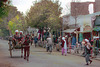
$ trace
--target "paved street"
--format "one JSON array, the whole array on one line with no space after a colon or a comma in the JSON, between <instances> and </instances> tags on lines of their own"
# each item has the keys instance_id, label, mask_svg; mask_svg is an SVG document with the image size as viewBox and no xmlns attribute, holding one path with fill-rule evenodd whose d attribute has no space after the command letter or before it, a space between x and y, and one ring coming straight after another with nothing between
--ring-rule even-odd
<instances>
[{"instance_id":1,"label":"paved street","mask_svg":"<svg viewBox=\"0 0 100 67\"><path fill-rule=\"evenodd\" d=\"M28 62L22 58L20 58L20 51L13 51L13 59L12 57L11 59L9 54L7 41L0 40L0 67L100 67L100 61L94 60L93 59L93 63L91 65L87 66L85 64L85 59L82 57L77 56L68 54L67 56L62 56L60 52L54 52L51 54L47 53L45 50L45 49L37 47L35 49L34 46L31 46L31 50L30 55L29 62Z\"/></svg>"}]
</instances>

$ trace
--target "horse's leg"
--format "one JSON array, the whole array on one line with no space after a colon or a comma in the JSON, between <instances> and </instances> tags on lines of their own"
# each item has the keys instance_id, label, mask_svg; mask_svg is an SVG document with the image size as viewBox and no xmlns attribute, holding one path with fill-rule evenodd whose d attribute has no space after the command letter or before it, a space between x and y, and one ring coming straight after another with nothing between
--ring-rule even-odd
<instances>
[{"instance_id":1,"label":"horse's leg","mask_svg":"<svg viewBox=\"0 0 100 67\"><path fill-rule=\"evenodd\" d=\"M12 43L12 49L14 47L14 43Z\"/></svg>"},{"instance_id":2,"label":"horse's leg","mask_svg":"<svg viewBox=\"0 0 100 67\"><path fill-rule=\"evenodd\" d=\"M23 47L21 47L21 57L23 57Z\"/></svg>"}]
</instances>

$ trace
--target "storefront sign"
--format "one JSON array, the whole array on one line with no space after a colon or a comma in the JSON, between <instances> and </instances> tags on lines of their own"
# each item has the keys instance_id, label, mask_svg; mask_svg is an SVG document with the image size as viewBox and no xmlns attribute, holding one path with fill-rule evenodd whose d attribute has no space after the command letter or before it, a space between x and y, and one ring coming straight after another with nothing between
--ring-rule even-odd
<instances>
[{"instance_id":1,"label":"storefront sign","mask_svg":"<svg viewBox=\"0 0 100 67\"><path fill-rule=\"evenodd\" d=\"M83 30L84 31L92 31L92 28L88 25L86 25Z\"/></svg>"}]
</instances>

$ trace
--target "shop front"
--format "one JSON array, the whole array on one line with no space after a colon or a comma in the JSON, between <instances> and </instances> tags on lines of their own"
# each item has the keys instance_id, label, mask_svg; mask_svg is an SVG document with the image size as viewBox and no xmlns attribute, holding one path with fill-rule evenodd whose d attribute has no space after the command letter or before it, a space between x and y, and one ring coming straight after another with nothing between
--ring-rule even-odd
<instances>
[{"instance_id":1,"label":"shop front","mask_svg":"<svg viewBox=\"0 0 100 67\"><path fill-rule=\"evenodd\" d=\"M68 41L70 41L71 45L76 45L76 42L80 41L79 40L79 33L78 33L80 30L80 28L75 28L77 29L68 29L63 31L65 34L66 35L68 36Z\"/></svg>"},{"instance_id":2,"label":"shop front","mask_svg":"<svg viewBox=\"0 0 100 67\"><path fill-rule=\"evenodd\" d=\"M100 38L100 16L99 15L95 17L97 18L94 20L93 31L93 36L99 36Z\"/></svg>"},{"instance_id":3,"label":"shop front","mask_svg":"<svg viewBox=\"0 0 100 67\"><path fill-rule=\"evenodd\" d=\"M94 36L96 41L95 42L95 47L100 48L100 15L97 15L95 21L94 19L93 31L93 38Z\"/></svg>"},{"instance_id":4,"label":"shop front","mask_svg":"<svg viewBox=\"0 0 100 67\"><path fill-rule=\"evenodd\" d=\"M83 30L83 39L88 39L92 38L92 28L88 25L86 25Z\"/></svg>"},{"instance_id":5,"label":"shop front","mask_svg":"<svg viewBox=\"0 0 100 67\"><path fill-rule=\"evenodd\" d=\"M92 28L88 25L84 26L84 27L82 32L79 32L79 42L82 42L83 39L89 39L89 41L92 37Z\"/></svg>"}]
</instances>

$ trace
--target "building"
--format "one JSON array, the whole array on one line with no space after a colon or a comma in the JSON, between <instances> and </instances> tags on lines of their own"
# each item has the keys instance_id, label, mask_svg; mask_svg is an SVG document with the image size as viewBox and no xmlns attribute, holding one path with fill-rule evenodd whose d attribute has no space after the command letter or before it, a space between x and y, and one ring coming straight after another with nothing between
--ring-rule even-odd
<instances>
[{"instance_id":1,"label":"building","mask_svg":"<svg viewBox=\"0 0 100 67\"><path fill-rule=\"evenodd\" d=\"M99 6L100 4L100 0L95 0L95 2L71 2L71 15L65 18L68 18L65 20L68 20L67 23L69 27L68 29L64 30L64 32L69 32L70 29L71 32L69 33L77 31L75 30L79 28L81 29L78 31L78 35L77 40L78 38L80 42L81 40L79 39L87 38L91 38L92 36L93 25L92 24L92 17L100 14L98 13L100 10ZM92 7L91 9L90 6L92 3ZM90 12L91 10L92 9L92 12ZM87 36L89 37L86 37Z\"/></svg>"},{"instance_id":2,"label":"building","mask_svg":"<svg viewBox=\"0 0 100 67\"><path fill-rule=\"evenodd\" d=\"M100 11L100 0L95 0L94 6L95 10L93 11L98 12Z\"/></svg>"},{"instance_id":3,"label":"building","mask_svg":"<svg viewBox=\"0 0 100 67\"><path fill-rule=\"evenodd\" d=\"M95 0L95 2L71 2L71 16L86 15L89 14L89 9L88 9L90 4L94 4L93 5L94 14L96 12L99 12L100 10L100 6L99 8L100 4L100 0Z\"/></svg>"},{"instance_id":4,"label":"building","mask_svg":"<svg viewBox=\"0 0 100 67\"><path fill-rule=\"evenodd\" d=\"M90 4L93 4L94 6L95 2L71 2L71 16L86 15L90 13L89 12L88 8ZM93 5L93 10L95 8Z\"/></svg>"}]
</instances>

